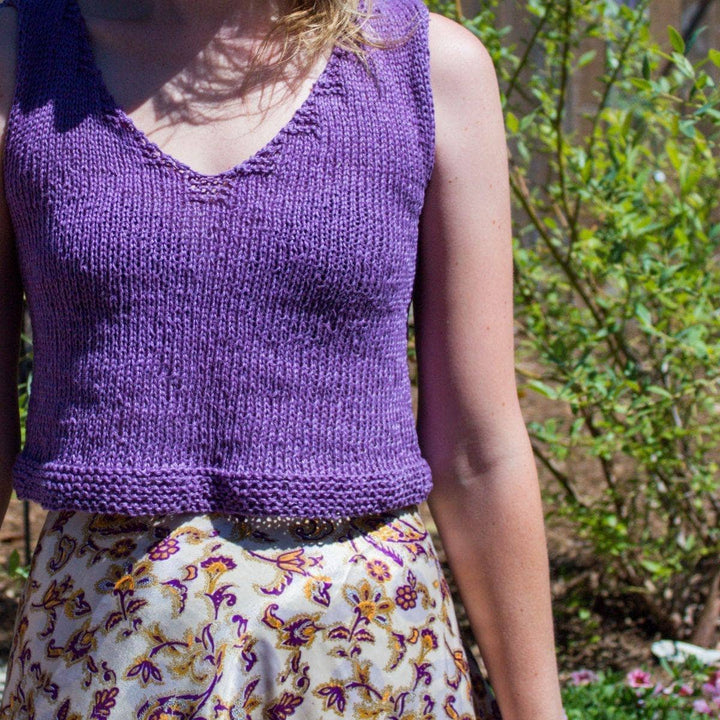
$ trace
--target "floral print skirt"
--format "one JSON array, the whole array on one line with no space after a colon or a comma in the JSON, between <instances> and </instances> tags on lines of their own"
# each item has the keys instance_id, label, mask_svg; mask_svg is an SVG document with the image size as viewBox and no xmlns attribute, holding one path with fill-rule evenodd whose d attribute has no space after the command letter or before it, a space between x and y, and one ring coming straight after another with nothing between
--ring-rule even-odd
<instances>
[{"instance_id":1,"label":"floral print skirt","mask_svg":"<svg viewBox=\"0 0 720 720\"><path fill-rule=\"evenodd\" d=\"M19 605L0 715L1 720L287 720L319 720L333 717L386 720L484 720L498 716L492 693L460 637L449 590L432 541L415 504L383 514L337 520L262 518L212 513L133 516L50 509L42 529Z\"/></svg>"}]
</instances>

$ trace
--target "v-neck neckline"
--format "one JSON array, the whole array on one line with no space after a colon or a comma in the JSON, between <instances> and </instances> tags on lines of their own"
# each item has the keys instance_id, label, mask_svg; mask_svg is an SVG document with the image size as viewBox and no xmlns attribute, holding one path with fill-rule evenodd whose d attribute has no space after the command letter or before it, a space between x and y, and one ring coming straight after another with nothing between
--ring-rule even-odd
<instances>
[{"instance_id":1,"label":"v-neck neckline","mask_svg":"<svg viewBox=\"0 0 720 720\"><path fill-rule=\"evenodd\" d=\"M145 156L153 159L188 177L196 183L213 183L222 182L239 175L258 172L267 172L273 165L271 158L282 145L288 135L307 130L309 116L313 114L317 99L323 87L336 85L335 67L343 50L340 45L335 44L322 70L313 83L308 94L295 110L291 117L272 138L240 163L218 173L205 173L195 169L188 164L165 151L146 134L120 106L107 86L96 60L89 28L77 0L69 0L77 16L83 51L86 57L86 64L92 75L96 91L106 116L139 146Z\"/></svg>"}]
</instances>

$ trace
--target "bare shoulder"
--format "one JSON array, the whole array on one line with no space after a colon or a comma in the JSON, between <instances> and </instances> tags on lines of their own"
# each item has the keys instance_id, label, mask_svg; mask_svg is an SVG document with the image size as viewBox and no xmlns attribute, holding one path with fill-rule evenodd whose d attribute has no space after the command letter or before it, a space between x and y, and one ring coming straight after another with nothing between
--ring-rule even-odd
<instances>
[{"instance_id":1,"label":"bare shoulder","mask_svg":"<svg viewBox=\"0 0 720 720\"><path fill-rule=\"evenodd\" d=\"M478 37L462 25L438 13L430 13L429 28L430 70L433 91L438 99L457 97L458 93L464 96L490 91L494 92L497 87L497 79L492 59L487 49Z\"/></svg>"},{"instance_id":2,"label":"bare shoulder","mask_svg":"<svg viewBox=\"0 0 720 720\"><path fill-rule=\"evenodd\" d=\"M15 9L7 5L0 4L0 130L2 130L10 106L15 84L15 79L17 19Z\"/></svg>"}]
</instances>

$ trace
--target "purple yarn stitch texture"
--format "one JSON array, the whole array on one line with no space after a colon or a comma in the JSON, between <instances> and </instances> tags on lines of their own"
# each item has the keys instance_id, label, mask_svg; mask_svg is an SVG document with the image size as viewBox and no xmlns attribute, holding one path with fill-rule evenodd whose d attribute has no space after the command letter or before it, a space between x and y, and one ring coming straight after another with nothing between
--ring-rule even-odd
<instances>
[{"instance_id":1,"label":"purple yarn stitch texture","mask_svg":"<svg viewBox=\"0 0 720 720\"><path fill-rule=\"evenodd\" d=\"M33 331L34 366L25 444L12 469L17 497L36 501L46 508L132 514L207 512L330 518L374 513L424 500L432 485L430 469L420 452L413 414L406 354L408 312L415 275L419 219L434 157L434 119L429 76L428 13L421 0L376 0L379 27L415 31L404 44L370 52L370 75L349 51L336 47L311 93L286 126L251 158L218 175L204 175L160 150L114 102L94 61L88 30L75 0L11 0L18 11L17 87L9 118L3 175Z\"/></svg>"}]
</instances>

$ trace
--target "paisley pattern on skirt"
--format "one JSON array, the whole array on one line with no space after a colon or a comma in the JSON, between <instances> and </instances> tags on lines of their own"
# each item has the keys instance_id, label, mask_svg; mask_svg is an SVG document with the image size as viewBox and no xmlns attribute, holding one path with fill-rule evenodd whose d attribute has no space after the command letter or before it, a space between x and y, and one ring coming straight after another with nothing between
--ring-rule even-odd
<instances>
[{"instance_id":1,"label":"paisley pattern on skirt","mask_svg":"<svg viewBox=\"0 0 720 720\"><path fill-rule=\"evenodd\" d=\"M415 504L386 514L338 520L259 518L214 513L140 516L49 510L38 541L17 614L6 687L0 705L1 720L275 720L343 717L367 720L485 720L498 711L491 692L461 640L449 590L432 541Z\"/></svg>"}]
</instances>

